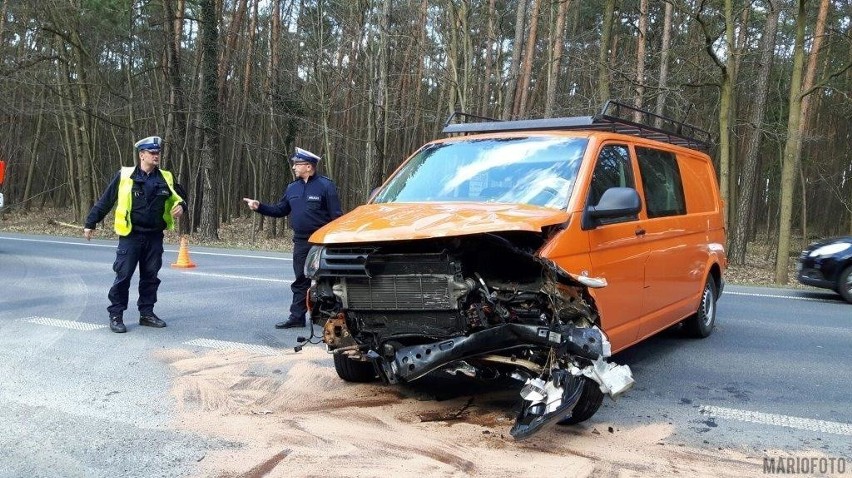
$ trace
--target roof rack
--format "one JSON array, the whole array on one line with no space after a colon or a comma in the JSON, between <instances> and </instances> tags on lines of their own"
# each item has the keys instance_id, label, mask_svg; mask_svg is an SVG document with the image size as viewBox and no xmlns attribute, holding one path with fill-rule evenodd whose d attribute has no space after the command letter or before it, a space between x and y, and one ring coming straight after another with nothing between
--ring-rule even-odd
<instances>
[{"instance_id":1,"label":"roof rack","mask_svg":"<svg viewBox=\"0 0 852 478\"><path fill-rule=\"evenodd\" d=\"M444 134L469 134L514 131L539 131L586 130L607 131L637 136L704 151L709 151L711 140L711 133L692 125L611 100L608 100L599 114L592 116L585 116L539 119L515 120L502 120L475 115L457 111L451 114L446 121L443 130ZM641 123L624 118L629 115L637 115L641 116ZM465 121L470 118L481 120L477 122L452 122L458 119Z\"/></svg>"}]
</instances>

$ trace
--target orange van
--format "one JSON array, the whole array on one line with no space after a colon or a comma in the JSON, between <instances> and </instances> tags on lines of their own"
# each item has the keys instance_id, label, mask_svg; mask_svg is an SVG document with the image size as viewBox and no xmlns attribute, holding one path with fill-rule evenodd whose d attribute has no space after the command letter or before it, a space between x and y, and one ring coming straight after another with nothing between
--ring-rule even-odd
<instances>
[{"instance_id":1,"label":"orange van","mask_svg":"<svg viewBox=\"0 0 852 478\"><path fill-rule=\"evenodd\" d=\"M305 273L313 282L309 298L312 322L323 327L323 336L342 380L360 382L380 378L388 383L408 382L437 371L483 379L511 376L519 381L521 405L511 435L525 439L549 423L573 424L592 417L606 394L616 398L634 383L628 366L608 362L610 355L681 321L689 334L704 338L712 333L726 262L722 207L714 168L707 152L710 134L696 128L610 101L597 116L532 120L455 122L468 116L454 113L443 128L448 137L426 144L405 161L367 203L313 233ZM646 120L640 123L624 117L638 113Z\"/></svg>"}]
</instances>

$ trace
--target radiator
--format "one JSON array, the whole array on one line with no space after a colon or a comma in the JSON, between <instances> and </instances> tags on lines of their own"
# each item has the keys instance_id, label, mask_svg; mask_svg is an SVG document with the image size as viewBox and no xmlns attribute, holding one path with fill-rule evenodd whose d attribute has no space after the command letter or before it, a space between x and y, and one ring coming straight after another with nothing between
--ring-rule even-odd
<instances>
[{"instance_id":1,"label":"radiator","mask_svg":"<svg viewBox=\"0 0 852 478\"><path fill-rule=\"evenodd\" d=\"M391 311L454 310L458 308L457 300L452 297L453 284L452 277L447 275L435 275L419 274L417 275L398 275L378 276L370 278L355 278L349 277L341 280L344 286L344 307L354 311Z\"/></svg>"}]
</instances>

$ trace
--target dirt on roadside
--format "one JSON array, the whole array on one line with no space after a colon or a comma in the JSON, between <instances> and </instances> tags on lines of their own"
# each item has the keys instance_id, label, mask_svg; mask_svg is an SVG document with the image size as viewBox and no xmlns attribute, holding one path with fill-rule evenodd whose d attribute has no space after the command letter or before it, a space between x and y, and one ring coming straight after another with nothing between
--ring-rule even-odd
<instances>
[{"instance_id":1,"label":"dirt on roadside","mask_svg":"<svg viewBox=\"0 0 852 478\"><path fill-rule=\"evenodd\" d=\"M466 396L440 401L400 392L400 388L379 384L351 384L339 380L325 352L318 347L308 347L300 353L288 352L269 356L239 351L216 351L196 353L185 350L162 351L158 358L171 366L175 374L173 392L178 411L177 428L218 439L234 445L209 452L199 463L199 476L234 477L350 476L355 477L384 476L537 476L742 476L760 473L760 458L729 450L715 451L688 448L669 440L673 427L666 422L630 428L598 421L571 427L552 427L525 441L516 441L507 433L513 422L510 409L486 398Z\"/></svg>"}]
</instances>

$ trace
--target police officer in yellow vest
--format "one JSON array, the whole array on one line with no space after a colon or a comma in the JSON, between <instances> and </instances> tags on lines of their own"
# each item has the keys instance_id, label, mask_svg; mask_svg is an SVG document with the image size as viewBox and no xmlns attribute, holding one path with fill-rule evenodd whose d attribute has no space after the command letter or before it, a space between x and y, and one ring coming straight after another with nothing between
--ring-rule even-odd
<instances>
[{"instance_id":1,"label":"police officer in yellow vest","mask_svg":"<svg viewBox=\"0 0 852 478\"><path fill-rule=\"evenodd\" d=\"M85 223L84 237L90 241L96 226L116 204L114 231L120 236L113 270L117 273L108 295L111 304L108 308L111 331L123 334L127 329L123 322L123 312L128 306L129 287L135 268L139 265L139 296L137 304L140 315L139 325L163 328L167 324L153 313L153 308L157 300L157 292L160 282L158 275L162 262L164 229L174 229L174 219L180 217L186 210L186 203L176 190L180 190L170 172L159 168L162 139L156 135L139 140L135 145L138 151L139 165L135 167L122 167L89 213Z\"/></svg>"}]
</instances>

